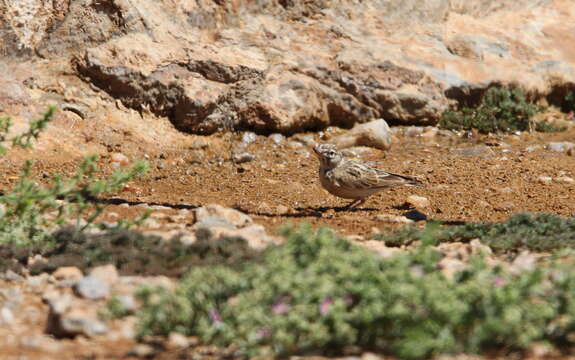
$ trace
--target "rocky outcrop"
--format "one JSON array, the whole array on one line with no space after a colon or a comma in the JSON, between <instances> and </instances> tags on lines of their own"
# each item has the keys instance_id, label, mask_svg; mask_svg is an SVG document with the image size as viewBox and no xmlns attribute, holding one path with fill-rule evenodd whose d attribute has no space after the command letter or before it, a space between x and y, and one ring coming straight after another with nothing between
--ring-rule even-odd
<instances>
[{"instance_id":1,"label":"rocky outcrop","mask_svg":"<svg viewBox=\"0 0 575 360\"><path fill-rule=\"evenodd\" d=\"M575 88L575 54L571 50L575 43L573 19L575 3L567 0L475 1L438 0L382 1L326 0L313 2L300 0L235 1L231 2L198 0L186 2L145 0L134 2L119 0L54 1L49 4L36 0L16 1L5 1L0 24L3 52L22 57L25 52L46 58L74 59L77 74L132 109L150 111L156 115L168 117L177 128L187 132L208 134L223 129L250 129L262 133L290 133L335 125L347 127L381 118L393 124L435 124L444 110L455 103L473 103L489 86L509 84L525 88L532 96L563 105L565 93Z\"/></svg>"}]
</instances>

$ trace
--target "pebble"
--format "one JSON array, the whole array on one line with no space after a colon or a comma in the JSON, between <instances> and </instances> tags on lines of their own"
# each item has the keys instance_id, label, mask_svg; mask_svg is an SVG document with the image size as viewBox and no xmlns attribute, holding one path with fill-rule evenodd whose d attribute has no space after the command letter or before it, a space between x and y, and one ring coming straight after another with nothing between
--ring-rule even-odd
<instances>
[{"instance_id":1,"label":"pebble","mask_svg":"<svg viewBox=\"0 0 575 360\"><path fill-rule=\"evenodd\" d=\"M190 142L189 148L193 150L205 149L205 148L209 147L209 143L207 139L202 137L194 139L191 143Z\"/></svg>"},{"instance_id":2,"label":"pebble","mask_svg":"<svg viewBox=\"0 0 575 360\"><path fill-rule=\"evenodd\" d=\"M574 148L575 150L575 143L571 142L551 142L546 145L546 149L551 150L549 151L562 152L573 151Z\"/></svg>"},{"instance_id":3,"label":"pebble","mask_svg":"<svg viewBox=\"0 0 575 360\"><path fill-rule=\"evenodd\" d=\"M539 176L537 180L538 183L546 185L551 183L553 179L551 177L547 176Z\"/></svg>"},{"instance_id":4,"label":"pebble","mask_svg":"<svg viewBox=\"0 0 575 360\"><path fill-rule=\"evenodd\" d=\"M132 356L140 358L152 358L155 356L156 352L154 348L150 345L146 344L137 344L129 351L128 356Z\"/></svg>"},{"instance_id":5,"label":"pebble","mask_svg":"<svg viewBox=\"0 0 575 360\"><path fill-rule=\"evenodd\" d=\"M83 278L75 285L75 289L80 296L89 299L95 300L107 298L110 294L110 288L107 282L96 276L89 275Z\"/></svg>"},{"instance_id":6,"label":"pebble","mask_svg":"<svg viewBox=\"0 0 575 360\"><path fill-rule=\"evenodd\" d=\"M357 125L346 133L334 138L331 142L340 148L344 148L356 146L364 146L376 148L382 150L387 150L391 147L392 139L392 133L387 123L382 119L378 119L370 122Z\"/></svg>"},{"instance_id":7,"label":"pebble","mask_svg":"<svg viewBox=\"0 0 575 360\"><path fill-rule=\"evenodd\" d=\"M124 165L128 163L129 162L129 158L125 155L121 153L115 153L111 155L111 158L112 162L118 163Z\"/></svg>"},{"instance_id":8,"label":"pebble","mask_svg":"<svg viewBox=\"0 0 575 360\"><path fill-rule=\"evenodd\" d=\"M97 315L90 313L83 309L78 308L72 310L69 312L62 315L59 320L60 330L66 334L75 335L84 335L90 337L104 334L108 331L108 327L102 321L97 318Z\"/></svg>"},{"instance_id":9,"label":"pebble","mask_svg":"<svg viewBox=\"0 0 575 360\"><path fill-rule=\"evenodd\" d=\"M10 308L6 306L5 306L0 309L0 324L9 325L13 323L15 319L14 314Z\"/></svg>"},{"instance_id":10,"label":"pebble","mask_svg":"<svg viewBox=\"0 0 575 360\"><path fill-rule=\"evenodd\" d=\"M249 162L253 161L256 157L256 156L250 153L245 151L240 151L242 152L235 152L233 155L233 160L235 164L240 164Z\"/></svg>"},{"instance_id":11,"label":"pebble","mask_svg":"<svg viewBox=\"0 0 575 360\"><path fill-rule=\"evenodd\" d=\"M307 146L311 146L315 144L316 142L313 134L296 134L292 136L293 140Z\"/></svg>"},{"instance_id":12,"label":"pebble","mask_svg":"<svg viewBox=\"0 0 575 360\"><path fill-rule=\"evenodd\" d=\"M224 221L237 227L244 227L253 224L253 220L247 215L237 210L229 208L216 204L209 204L195 210L195 215L197 222L207 218L220 218L226 220Z\"/></svg>"},{"instance_id":13,"label":"pebble","mask_svg":"<svg viewBox=\"0 0 575 360\"><path fill-rule=\"evenodd\" d=\"M273 133L275 134L271 134L269 137L270 140L277 145L280 145L285 142L285 136L281 134L277 133Z\"/></svg>"},{"instance_id":14,"label":"pebble","mask_svg":"<svg viewBox=\"0 0 575 360\"><path fill-rule=\"evenodd\" d=\"M256 141L257 140L257 136L254 132L250 132L248 131L243 134L241 141L244 145L248 145Z\"/></svg>"},{"instance_id":15,"label":"pebble","mask_svg":"<svg viewBox=\"0 0 575 360\"><path fill-rule=\"evenodd\" d=\"M565 176L562 176L555 178L555 181L566 184L571 184L575 183L575 179L574 179L570 177Z\"/></svg>"},{"instance_id":16,"label":"pebble","mask_svg":"<svg viewBox=\"0 0 575 360\"><path fill-rule=\"evenodd\" d=\"M414 223L412 222L414 221L409 219L404 216L395 215L391 214L378 214L373 218L377 221L380 221L386 223L392 223L405 224Z\"/></svg>"},{"instance_id":17,"label":"pebble","mask_svg":"<svg viewBox=\"0 0 575 360\"><path fill-rule=\"evenodd\" d=\"M168 337L167 346L172 349L184 348L189 347L190 343L187 337L179 333L175 332L171 332Z\"/></svg>"},{"instance_id":18,"label":"pebble","mask_svg":"<svg viewBox=\"0 0 575 360\"><path fill-rule=\"evenodd\" d=\"M417 208L426 208L430 206L430 202L427 198L420 196L414 195L412 195L408 197L407 196L406 203L411 205Z\"/></svg>"},{"instance_id":19,"label":"pebble","mask_svg":"<svg viewBox=\"0 0 575 360\"><path fill-rule=\"evenodd\" d=\"M114 265L109 264L107 265L99 266L94 268L90 271L89 276L97 278L105 282L108 286L112 286L118 281L119 277L118 271Z\"/></svg>"}]
</instances>

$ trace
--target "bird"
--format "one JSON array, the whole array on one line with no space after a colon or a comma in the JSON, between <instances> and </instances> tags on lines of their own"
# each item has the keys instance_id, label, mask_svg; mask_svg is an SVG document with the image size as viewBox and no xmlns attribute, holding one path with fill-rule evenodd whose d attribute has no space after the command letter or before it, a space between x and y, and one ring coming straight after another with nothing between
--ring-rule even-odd
<instances>
[{"instance_id":1,"label":"bird","mask_svg":"<svg viewBox=\"0 0 575 360\"><path fill-rule=\"evenodd\" d=\"M312 148L320 163L319 172L319 176L321 184L328 192L335 196L347 199L354 199L351 203L344 208L349 209L364 203L368 197L388 187L403 185L419 186L423 184L415 178L407 176L390 173L380 169L371 166L363 162L345 158L339 149L334 144L315 144Z\"/></svg>"}]
</instances>

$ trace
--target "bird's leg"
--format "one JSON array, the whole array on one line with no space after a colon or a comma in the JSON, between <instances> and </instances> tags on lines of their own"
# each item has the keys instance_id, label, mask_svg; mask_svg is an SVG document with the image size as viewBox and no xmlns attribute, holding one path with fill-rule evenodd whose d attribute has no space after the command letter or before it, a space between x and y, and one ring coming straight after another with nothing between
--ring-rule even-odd
<instances>
[{"instance_id":1,"label":"bird's leg","mask_svg":"<svg viewBox=\"0 0 575 360\"><path fill-rule=\"evenodd\" d=\"M360 205L362 205L367 200L363 199L357 199L353 201L348 205L344 208L348 210Z\"/></svg>"}]
</instances>

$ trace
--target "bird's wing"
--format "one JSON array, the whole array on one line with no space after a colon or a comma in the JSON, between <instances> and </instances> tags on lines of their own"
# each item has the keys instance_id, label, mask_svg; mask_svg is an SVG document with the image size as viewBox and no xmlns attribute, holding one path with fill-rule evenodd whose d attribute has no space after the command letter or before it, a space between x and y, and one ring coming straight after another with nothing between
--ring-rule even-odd
<instances>
[{"instance_id":1,"label":"bird's wing","mask_svg":"<svg viewBox=\"0 0 575 360\"><path fill-rule=\"evenodd\" d=\"M383 170L372 167L358 161L348 160L337 169L336 177L341 187L342 186L358 189L373 189L382 188L399 185L420 185L420 182L413 178L406 176L390 173Z\"/></svg>"}]
</instances>

